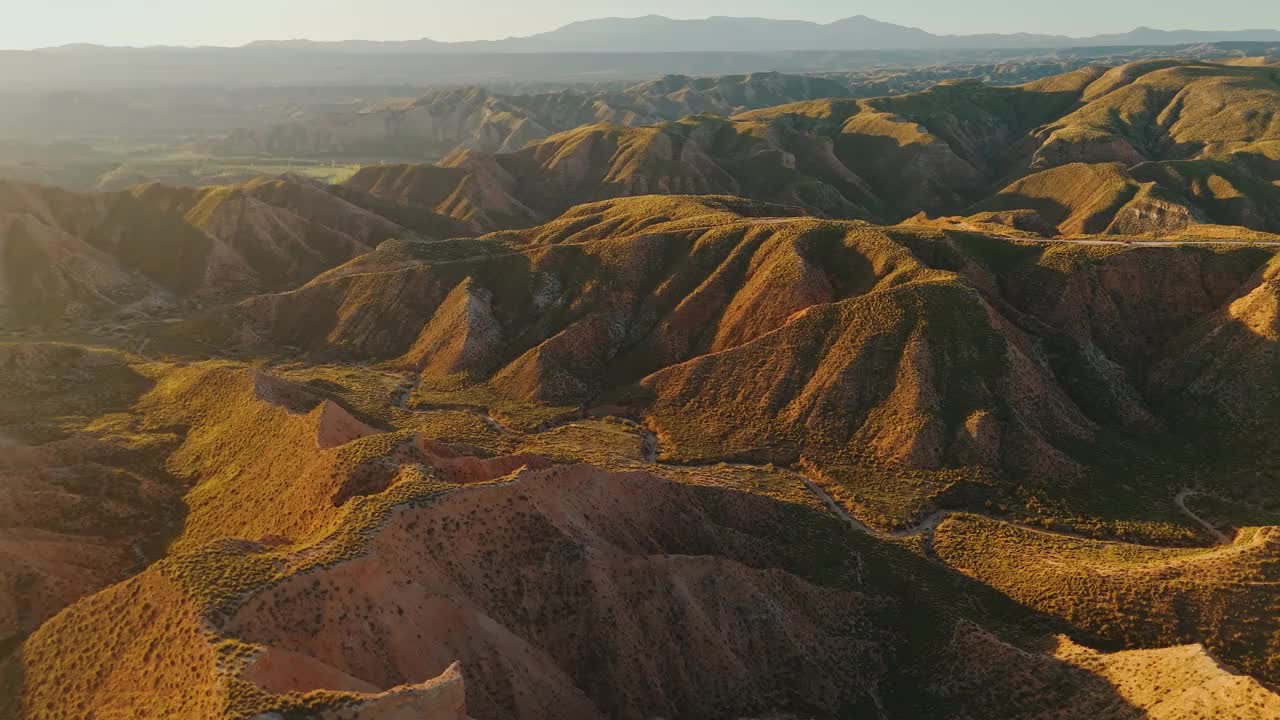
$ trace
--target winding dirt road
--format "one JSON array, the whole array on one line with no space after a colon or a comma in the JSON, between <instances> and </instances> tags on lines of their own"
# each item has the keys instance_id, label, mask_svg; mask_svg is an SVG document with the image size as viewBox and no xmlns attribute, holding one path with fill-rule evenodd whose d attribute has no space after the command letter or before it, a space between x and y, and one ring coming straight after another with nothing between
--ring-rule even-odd
<instances>
[{"instance_id":1,"label":"winding dirt road","mask_svg":"<svg viewBox=\"0 0 1280 720\"><path fill-rule=\"evenodd\" d=\"M392 406L411 414L421 414L436 411L456 411L467 412L479 418L487 425L501 434L513 437L523 437L524 433L505 425L493 417L489 409L481 406L458 404L431 404L411 408L408 404L414 391L422 381L416 375L402 385L398 395L392 402Z\"/></svg>"},{"instance_id":2,"label":"winding dirt road","mask_svg":"<svg viewBox=\"0 0 1280 720\"><path fill-rule=\"evenodd\" d=\"M1190 510L1185 504L1186 498L1204 494L1189 488L1183 488L1174 496L1174 502L1180 511L1204 528L1220 544L1224 545L1231 544L1233 540L1214 526Z\"/></svg>"},{"instance_id":3,"label":"winding dirt road","mask_svg":"<svg viewBox=\"0 0 1280 720\"><path fill-rule=\"evenodd\" d=\"M852 528L864 534L881 539L900 539L930 533L946 518L955 514L974 514L967 511L943 510L934 511L909 527L895 531L880 530L860 521L800 469L792 469L810 493ZM499 433L512 437L527 437L526 433L505 425L493 417L489 409L477 406L444 404L410 408L407 404L421 379L414 376L403 384L398 397L393 402L394 406L410 413L422 413L444 410L465 411L474 414ZM1183 488L1174 496L1173 501L1178 510L1206 531L1218 545L1232 545L1234 541L1210 523L1193 512L1186 506L1186 498L1204 494L1189 488ZM657 433L642 423L619 416L604 416L613 418L626 424L641 435L641 459L643 463L658 465L659 441ZM1019 523L1010 523L1016 526L1036 533L1087 540L1098 540L1086 535L1048 530ZM536 432L546 432L587 418L584 414L560 419L541 428ZM766 466L744 463L720 462L714 464L753 470L767 470Z\"/></svg>"},{"instance_id":4,"label":"winding dirt road","mask_svg":"<svg viewBox=\"0 0 1280 720\"><path fill-rule=\"evenodd\" d=\"M944 519L957 511L938 510L930 514L915 524L902 530L889 532L876 529L858 520L836 501L823 489L802 473L798 473L806 487L823 503L856 530L878 538L904 538L931 532Z\"/></svg>"},{"instance_id":5,"label":"winding dirt road","mask_svg":"<svg viewBox=\"0 0 1280 720\"><path fill-rule=\"evenodd\" d=\"M954 514L974 514L960 511L938 510L925 517L915 524L905 529L891 532L877 529L867 525L852 515L823 489L802 473L799 473L804 484L818 499L855 529L866 534L880 538L905 538L932 532L942 520ZM1174 496L1174 503L1180 511L1203 528L1215 540L1216 544L1229 546L1234 544L1234 539L1228 536L1189 509L1185 503L1186 498L1204 494L1185 487ZM1088 536L1072 533L1051 531L1018 523L1009 523L1023 529L1042 534L1088 540L1098 540Z\"/></svg>"}]
</instances>

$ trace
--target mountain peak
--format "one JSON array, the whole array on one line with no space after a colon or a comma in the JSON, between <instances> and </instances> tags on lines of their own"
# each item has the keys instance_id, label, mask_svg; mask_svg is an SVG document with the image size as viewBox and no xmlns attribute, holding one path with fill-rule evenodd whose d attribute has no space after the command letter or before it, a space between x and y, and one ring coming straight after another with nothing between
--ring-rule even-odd
<instances>
[{"instance_id":1,"label":"mountain peak","mask_svg":"<svg viewBox=\"0 0 1280 720\"><path fill-rule=\"evenodd\" d=\"M855 15L833 21L827 25L834 25L858 23L871 24L892 24L872 18L862 14Z\"/></svg>"}]
</instances>

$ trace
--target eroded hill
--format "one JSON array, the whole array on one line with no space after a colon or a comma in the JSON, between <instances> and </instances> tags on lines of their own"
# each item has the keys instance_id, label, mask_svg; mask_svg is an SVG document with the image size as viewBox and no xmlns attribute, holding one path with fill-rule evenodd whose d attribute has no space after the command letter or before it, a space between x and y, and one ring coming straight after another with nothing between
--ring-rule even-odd
<instances>
[{"instance_id":1,"label":"eroded hill","mask_svg":"<svg viewBox=\"0 0 1280 720\"><path fill-rule=\"evenodd\" d=\"M1090 62L1086 59L1033 58L986 64L953 63L921 67L879 68L808 75L771 72L702 77L669 74L658 79L628 83L598 83L596 88L572 87L554 92L532 93L497 92L478 87L437 90L412 99L371 103L349 112L308 112L289 122L254 128L240 128L209 144L214 155L373 157L434 161L463 149L494 153L517 151L528 143L577 126L603 122L624 126L646 125L704 113L727 116L755 109L815 99L886 96L922 90L946 79L983 78L1006 86L1075 69Z\"/></svg>"},{"instance_id":2,"label":"eroded hill","mask_svg":"<svg viewBox=\"0 0 1280 720\"><path fill-rule=\"evenodd\" d=\"M150 187L99 197L17 185L5 191L3 295L9 341L0 348L0 553L0 717L643 718L655 717L1280 718L1276 637L1277 280L1280 237L1268 234L1269 67L1153 63L1078 72L1008 89L964 81L894 98L806 102L724 118L704 115L644 128L589 124L506 154L460 153L441 165L370 167L339 187L283 178L223 190ZM1168 103L1166 84L1180 82L1181 114L1162 126L1183 143L1134 143L1151 121L1089 126L1098 111ZM1238 101L1248 117L1201 148L1194 134L1235 116L1203 112L1215 95ZM1124 142L1142 157L1085 163L1072 155Z\"/></svg>"},{"instance_id":3,"label":"eroded hill","mask_svg":"<svg viewBox=\"0 0 1280 720\"><path fill-rule=\"evenodd\" d=\"M1044 222L1064 234L1107 230L1123 234L1158 232L1198 223L1217 223L1273 232L1276 125L1268 119L1279 102L1274 66L1226 65L1169 60L1139 62L1115 68L1090 67L1016 86L994 86L975 81L948 81L922 92L873 99L818 99L745 112L728 118L703 115L642 127L608 121L529 141L525 148L459 152L435 166L367 167L349 182L355 187L492 229L548 220L574 204L611 197L651 193L728 193L796 205L823 216L897 221L920 212L949 215L970 209L1023 209L1045 213ZM1073 178L1056 168L1073 163L1119 163L1105 178Z\"/></svg>"},{"instance_id":4,"label":"eroded hill","mask_svg":"<svg viewBox=\"0 0 1280 720\"><path fill-rule=\"evenodd\" d=\"M294 286L389 239L463 237L548 223L576 204L651 194L729 195L790 206L810 216L936 226L995 226L1047 236L1116 235L1162 239L1188 233L1206 237L1280 231L1276 124L1269 119L1280 101L1274 66L1149 59L1110 69L1089 67L1015 86L988 85L974 80L949 80L922 92L870 99L811 99L726 116L749 98L760 104L791 96L824 95L819 79L772 76L722 78L715 82L671 79L637 86L641 98L666 89L687 103L664 115L616 117L612 111L565 120L504 144L466 143L437 164L367 165L342 184L329 186L291 176L198 190L146 185L125 193L91 196L18 185L6 188L5 272L0 301L12 319L45 322L133 309L147 310L188 298ZM496 109L484 116L524 128L532 122ZM473 92L455 91L458 102L484 99ZM645 123L695 111L679 120ZM722 100L694 101L702 92Z\"/></svg>"},{"instance_id":5,"label":"eroded hill","mask_svg":"<svg viewBox=\"0 0 1280 720\"><path fill-rule=\"evenodd\" d=\"M655 432L663 458L679 461L811 462L828 475L881 478L854 491L876 522L905 525L944 497L1005 503L1043 492L1064 499L1085 485L1108 493L1105 477L1164 460L1164 444L1202 435L1209 426L1200 405L1182 405L1180 383L1164 380L1172 372L1215 372L1192 363L1216 361L1201 345L1228 342L1219 332L1197 341L1218 319L1248 314L1254 324L1266 325L1273 249L1243 245L1157 247L1035 242L978 232L907 225L891 227L789 216L786 208L717 197L646 197L582 205L551 224L467 241L390 243L291 292L257 296L173 327L171 340L263 352L289 345L316 359L376 362L414 374L410 405L482 407L507 426L528 431L603 408L643 421ZM1243 392L1270 397L1262 374L1235 376ZM1265 340L1250 357L1269 363Z\"/></svg>"}]
</instances>

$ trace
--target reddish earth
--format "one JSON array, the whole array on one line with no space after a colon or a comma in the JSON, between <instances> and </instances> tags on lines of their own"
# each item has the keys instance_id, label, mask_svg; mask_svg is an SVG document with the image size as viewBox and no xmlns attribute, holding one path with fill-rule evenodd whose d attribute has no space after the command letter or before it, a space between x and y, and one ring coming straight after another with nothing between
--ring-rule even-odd
<instances>
[{"instance_id":1,"label":"reddish earth","mask_svg":"<svg viewBox=\"0 0 1280 720\"><path fill-rule=\"evenodd\" d=\"M33 718L690 718L1276 718L1280 666L1276 491L1280 296L1276 176L1273 68L1161 60L1113 69L1090 68L1012 88L961 80L902 97L817 101L634 128L594 123L555 134L492 123L524 148L457 152L439 165L369 167L340 187L289 177L211 188L142 187L93 196L15 184L0 186L0 320L13 335L77 340L0 344L0 717ZM859 217L911 221L878 227Z\"/></svg>"}]
</instances>

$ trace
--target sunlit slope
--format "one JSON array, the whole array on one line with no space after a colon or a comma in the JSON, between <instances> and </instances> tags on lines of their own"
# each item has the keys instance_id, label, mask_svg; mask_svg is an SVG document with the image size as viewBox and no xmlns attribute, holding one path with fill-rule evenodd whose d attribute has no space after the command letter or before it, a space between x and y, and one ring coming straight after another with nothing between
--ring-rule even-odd
<instances>
[{"instance_id":1,"label":"sunlit slope","mask_svg":"<svg viewBox=\"0 0 1280 720\"><path fill-rule=\"evenodd\" d=\"M789 217L787 209L723 198L646 196L580 206L548 225L466 241L391 243L294 291L256 297L172 328L172 335L217 345L233 342L254 353L287 344L315 358L373 361L416 374L413 403L483 407L502 421L528 429L594 406L620 406L658 432L663 457L686 462L731 458L792 463L804 458L845 473L939 472L921 497L888 515L904 520L928 507L931 498L973 482L989 491L990 473L1068 487L1110 461L1098 444L1147 442L1185 428L1149 375L1173 342L1253 288L1272 253L1262 248L1129 247L1033 243L994 234Z\"/></svg>"},{"instance_id":2,"label":"sunlit slope","mask_svg":"<svg viewBox=\"0 0 1280 720\"><path fill-rule=\"evenodd\" d=\"M1245 720L1280 717L1280 698L1256 679L1235 673L1199 644L1103 653L1081 645L1062 635L1045 641L1043 654L1028 653L971 624L958 627L944 654L955 673L939 673L941 680L936 681L953 702L946 710L960 717L984 717L996 707L1003 716L1044 720L1062 720L1083 716L1105 718L1150 718L1162 720Z\"/></svg>"},{"instance_id":3,"label":"sunlit slope","mask_svg":"<svg viewBox=\"0 0 1280 720\"><path fill-rule=\"evenodd\" d=\"M1131 170L1133 176L1143 182L1152 182L1184 198L1210 220L1220 225L1232 225L1271 232L1280 231L1280 183L1280 142L1268 141L1229 154L1193 159L1140 164Z\"/></svg>"},{"instance_id":4,"label":"sunlit slope","mask_svg":"<svg viewBox=\"0 0 1280 720\"><path fill-rule=\"evenodd\" d=\"M975 81L947 81L922 92L873 99L812 99L748 111L726 118L703 114L651 125L596 121L493 154L466 149L435 165L371 167L359 172L348 184L461 220L480 231L546 221L575 203L647 193L729 193L800 206L817 215L896 221L919 213L956 214L1035 172L1075 163L1120 165L1098 170L1115 176L1133 168L1133 178L1098 178L1099 191L1121 197L1081 196L1079 171L1029 180L1032 198L1061 204L1062 219L1049 222L1069 234L1094 225L1128 233L1174 228L1189 222L1214 222L1275 231L1266 200L1274 181L1277 92L1274 67L1152 60L1107 69L1091 67L1017 86L991 86ZM1150 162L1172 164L1167 169L1133 167Z\"/></svg>"},{"instance_id":5,"label":"sunlit slope","mask_svg":"<svg viewBox=\"0 0 1280 720\"><path fill-rule=\"evenodd\" d=\"M1035 137L1042 142L1032 165L1044 167L1075 161L1094 162L1119 161L1132 166L1144 160L1182 159L1248 149L1264 142L1280 139L1280 121L1276 118L1280 94L1275 67L1252 67L1168 61L1148 61L1111 69L1084 90L1083 106L1038 130Z\"/></svg>"},{"instance_id":6,"label":"sunlit slope","mask_svg":"<svg viewBox=\"0 0 1280 720\"><path fill-rule=\"evenodd\" d=\"M1265 154L1241 151L1225 156L1188 160L1144 162L1129 169L1119 162L1088 163L1074 162L1037 172L1021 178L972 208L980 213L1035 212L1038 222L1025 227L1037 231L1045 225L1053 226L1052 234L1064 235L1111 234L1147 235L1155 239L1177 239L1180 231L1189 231L1206 238L1229 238L1244 229L1273 233L1280 229L1280 219L1275 210L1280 191L1275 183L1279 177L1272 147ZM1018 227L1021 218L995 220ZM989 219L974 215L969 220Z\"/></svg>"},{"instance_id":7,"label":"sunlit slope","mask_svg":"<svg viewBox=\"0 0 1280 720\"><path fill-rule=\"evenodd\" d=\"M1178 195L1154 183L1141 183L1135 180L1120 163L1072 163L1036 173L1018 180L977 206L978 211L991 212L1025 209L1035 211L1040 219L1063 235L1162 233L1205 222L1204 216Z\"/></svg>"},{"instance_id":8,"label":"sunlit slope","mask_svg":"<svg viewBox=\"0 0 1280 720\"><path fill-rule=\"evenodd\" d=\"M1242 529L1231 544L1210 549L1181 550L1087 540L1052 535L975 516L957 516L944 521L937 530L931 547L946 564L1028 605L1065 619L1071 624L1128 647L1157 647L1193 642L1203 644L1217 657L1270 682L1277 676L1280 651L1275 644L1275 620L1279 598L1274 590L1278 572L1276 527Z\"/></svg>"},{"instance_id":9,"label":"sunlit slope","mask_svg":"<svg viewBox=\"0 0 1280 720\"><path fill-rule=\"evenodd\" d=\"M1072 108L1097 70L1087 69L1021 86L993 87L974 82L945 83L921 93L862 101L858 112L845 119L835 140L838 157L855 172L866 178L894 215L962 206L979 197L1002 178L1020 173L1034 147L1028 133Z\"/></svg>"},{"instance_id":10,"label":"sunlit slope","mask_svg":"<svg viewBox=\"0 0 1280 720\"><path fill-rule=\"evenodd\" d=\"M652 194L728 194L795 206L823 216L867 217L867 204L878 202L866 183L832 156L830 140L803 133L780 133L706 114L652 126L622 127L602 123L587 125L551 136L518 151L494 156L469 150L453 154L437 165L407 166L370 166L356 173L346 185L455 218L480 231L526 226L549 220L575 204L617 197Z\"/></svg>"}]
</instances>

